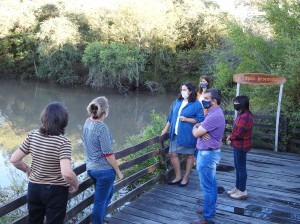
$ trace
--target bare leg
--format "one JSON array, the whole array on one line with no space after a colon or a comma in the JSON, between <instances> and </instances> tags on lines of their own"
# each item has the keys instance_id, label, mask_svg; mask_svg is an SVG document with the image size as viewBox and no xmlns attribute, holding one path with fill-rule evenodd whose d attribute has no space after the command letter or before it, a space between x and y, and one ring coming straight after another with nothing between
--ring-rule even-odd
<instances>
[{"instance_id":1,"label":"bare leg","mask_svg":"<svg viewBox=\"0 0 300 224\"><path fill-rule=\"evenodd\" d=\"M178 154L174 153L170 153L171 160L175 173L175 179L171 182L176 182L180 180L181 178L180 162L179 157L178 159Z\"/></svg>"},{"instance_id":2,"label":"bare leg","mask_svg":"<svg viewBox=\"0 0 300 224\"><path fill-rule=\"evenodd\" d=\"M194 162L194 155L190 154L187 154L186 157L186 170L185 174L181 183L184 184L186 184L188 182L190 173L192 169Z\"/></svg>"}]
</instances>

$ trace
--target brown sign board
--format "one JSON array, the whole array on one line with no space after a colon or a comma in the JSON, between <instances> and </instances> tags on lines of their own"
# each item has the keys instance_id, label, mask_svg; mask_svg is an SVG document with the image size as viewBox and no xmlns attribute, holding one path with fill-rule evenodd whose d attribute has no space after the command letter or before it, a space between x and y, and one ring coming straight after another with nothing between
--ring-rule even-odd
<instances>
[{"instance_id":1,"label":"brown sign board","mask_svg":"<svg viewBox=\"0 0 300 224\"><path fill-rule=\"evenodd\" d=\"M286 82L286 78L285 77L268 74L254 73L244 73L240 74L234 74L233 77L233 81L237 83L245 84L260 85L278 85L282 84Z\"/></svg>"}]
</instances>

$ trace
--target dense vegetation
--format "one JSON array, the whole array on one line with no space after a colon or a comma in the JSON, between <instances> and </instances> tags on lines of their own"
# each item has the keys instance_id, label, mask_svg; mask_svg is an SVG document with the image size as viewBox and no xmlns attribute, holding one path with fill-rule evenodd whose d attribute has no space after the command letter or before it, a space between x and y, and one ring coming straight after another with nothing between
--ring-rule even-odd
<instances>
[{"instance_id":1,"label":"dense vegetation","mask_svg":"<svg viewBox=\"0 0 300 224\"><path fill-rule=\"evenodd\" d=\"M298 56L300 52L300 29L299 22L300 7L297 0L244 0L239 2L255 13L249 15L241 22L231 15L221 12L217 4L210 1L201 0L117 0L104 4L109 1L77 0L72 1L44 0L2 0L0 6L0 76L7 77L52 80L65 85L86 85L97 88L107 86L118 89L122 92L134 89L148 89L152 91L177 90L179 84L186 80L197 83L200 75L211 75L214 79L214 86L221 89L229 96L234 96L235 84L231 81L234 73L255 72L281 75L287 78L283 103L283 112L299 116L299 108L300 60ZM255 111L275 112L278 87L242 86L242 92L251 96ZM266 100L271 103L267 108L262 106Z\"/></svg>"}]
</instances>

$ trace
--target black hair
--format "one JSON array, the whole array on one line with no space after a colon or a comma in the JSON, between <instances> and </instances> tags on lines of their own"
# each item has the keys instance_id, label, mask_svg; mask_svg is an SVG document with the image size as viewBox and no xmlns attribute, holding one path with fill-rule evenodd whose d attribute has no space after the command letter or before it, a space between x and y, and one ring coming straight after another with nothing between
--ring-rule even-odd
<instances>
[{"instance_id":1,"label":"black hair","mask_svg":"<svg viewBox=\"0 0 300 224\"><path fill-rule=\"evenodd\" d=\"M188 82L187 83L183 83L180 87L180 91L181 89L181 88L184 84L190 92L191 92L188 98L189 103L190 102L193 102L197 100L197 95L195 86L192 83ZM181 93L178 98L179 100L183 100L183 96L182 98Z\"/></svg>"},{"instance_id":2,"label":"black hair","mask_svg":"<svg viewBox=\"0 0 300 224\"><path fill-rule=\"evenodd\" d=\"M216 100L218 105L220 105L222 97L221 91L215 88L209 88L211 89L207 89L205 92L205 94L207 93L211 93L211 98Z\"/></svg>"},{"instance_id":3,"label":"black hair","mask_svg":"<svg viewBox=\"0 0 300 224\"><path fill-rule=\"evenodd\" d=\"M68 120L69 116L67 110L61 103L55 102L52 103L48 104L44 110L42 112L40 117L42 124L42 125L39 130L41 134L48 136L49 135L60 135L65 133L65 129L68 124Z\"/></svg>"},{"instance_id":4,"label":"black hair","mask_svg":"<svg viewBox=\"0 0 300 224\"><path fill-rule=\"evenodd\" d=\"M248 96L236 96L234 99L234 101L238 102L239 104L240 102L241 107L241 111L238 113L242 114L246 112L247 111L252 114L252 113L249 108L249 102L250 100Z\"/></svg>"}]
</instances>

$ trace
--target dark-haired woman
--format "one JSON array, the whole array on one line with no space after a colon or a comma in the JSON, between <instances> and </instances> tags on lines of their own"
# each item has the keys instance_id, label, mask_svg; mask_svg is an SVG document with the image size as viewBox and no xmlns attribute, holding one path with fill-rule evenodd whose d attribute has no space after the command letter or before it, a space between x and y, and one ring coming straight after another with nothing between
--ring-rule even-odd
<instances>
[{"instance_id":1,"label":"dark-haired woman","mask_svg":"<svg viewBox=\"0 0 300 224\"><path fill-rule=\"evenodd\" d=\"M178 185L182 187L186 186L189 180L189 176L194 162L194 153L196 145L197 139L193 136L192 131L193 127L196 123L200 123L204 118L203 109L201 103L197 99L197 94L195 88L195 86L190 83L186 83L181 85L181 92L180 96L176 99L169 114L165 128L162 130L161 135L166 134L169 129L170 143L169 153L171 160L175 173L175 178L167 184L174 185ZM184 177L181 176L180 161L177 154L182 154L186 155L186 171Z\"/></svg>"},{"instance_id":2,"label":"dark-haired woman","mask_svg":"<svg viewBox=\"0 0 300 224\"><path fill-rule=\"evenodd\" d=\"M201 104L203 106L202 104L202 100L204 100L204 95L206 90L212 87L211 78L209 76L205 75L204 75L199 78L198 90L197 94L197 98ZM196 168L196 162L198 150L196 149L194 153L194 164L193 168ZM210 137L208 133L207 135L202 137L202 139L205 139L205 136L208 139L210 139ZM207 112L207 109L203 108L204 116Z\"/></svg>"},{"instance_id":3,"label":"dark-haired woman","mask_svg":"<svg viewBox=\"0 0 300 224\"><path fill-rule=\"evenodd\" d=\"M12 155L10 160L15 167L25 172L29 179L27 197L27 201L29 213L29 224L42 224L44 220L44 216L46 216L47 224L57 224L64 223L68 198L68 194L77 191L79 184L76 174L73 171L71 165L71 153L72 149L70 140L64 136L65 129L68 123L68 114L64 106L59 103L51 103L42 111L41 118L42 125L39 130L34 130L29 133L25 140L20 146ZM23 162L23 158L30 153L32 157L31 168Z\"/></svg>"},{"instance_id":4,"label":"dark-haired woman","mask_svg":"<svg viewBox=\"0 0 300 224\"><path fill-rule=\"evenodd\" d=\"M251 140L253 121L252 113L249 109L249 98L246 96L237 96L234 100L234 108L238 113L233 125L232 133L227 137L227 143L230 144L233 148L234 159L234 163L236 171L236 182L235 187L231 190L227 191L227 193L231 198L236 199L246 199L248 196L246 189L247 172L246 165L246 157L251 148Z\"/></svg>"},{"instance_id":5,"label":"dark-haired woman","mask_svg":"<svg viewBox=\"0 0 300 224\"><path fill-rule=\"evenodd\" d=\"M199 83L198 87L197 98L202 105L202 100L204 99L204 95L206 90L212 87L210 79L210 77L206 75L199 77ZM206 114L206 110L207 111L204 107L204 114Z\"/></svg>"},{"instance_id":6,"label":"dark-haired woman","mask_svg":"<svg viewBox=\"0 0 300 224\"><path fill-rule=\"evenodd\" d=\"M92 215L92 223L96 224L100 224L104 223L106 209L109 204L114 192L114 183L116 174L120 180L124 177L118 166L114 153L112 145L112 138L108 126L104 122L105 118L108 116L109 110L108 100L103 96L95 99L88 105L87 110L90 117L86 121L84 125L83 132L84 147L86 154L86 168L89 175L95 182L94 205Z\"/></svg>"}]
</instances>

